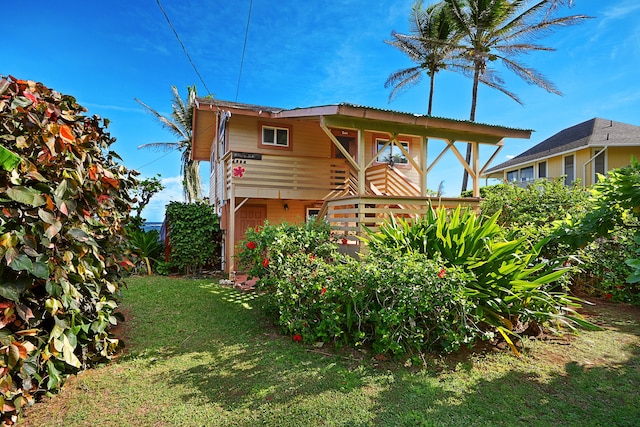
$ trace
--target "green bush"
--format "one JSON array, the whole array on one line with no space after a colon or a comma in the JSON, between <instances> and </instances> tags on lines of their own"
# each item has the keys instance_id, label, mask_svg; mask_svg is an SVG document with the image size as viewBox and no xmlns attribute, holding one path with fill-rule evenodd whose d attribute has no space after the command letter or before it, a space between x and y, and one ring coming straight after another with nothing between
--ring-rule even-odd
<instances>
[{"instance_id":1,"label":"green bush","mask_svg":"<svg viewBox=\"0 0 640 427\"><path fill-rule=\"evenodd\" d=\"M109 334L109 328L117 323L114 313L126 268L132 265L127 256L128 247L123 228L128 220L130 200L127 192L136 184L131 173L118 163L119 157L108 149L115 140L104 130L109 121L82 115L86 111L71 96L63 95L39 83L0 77L0 139L12 162L2 161L0 169L0 306L0 407L4 422L13 423L23 407L44 394L58 390L69 375L110 357L119 342Z\"/></svg>"},{"instance_id":2,"label":"green bush","mask_svg":"<svg viewBox=\"0 0 640 427\"><path fill-rule=\"evenodd\" d=\"M449 352L457 350L463 345L471 345L480 333L474 318L472 303L466 297L465 289L472 276L457 266L448 266L440 259L429 259L425 254L391 251L384 253L379 251L364 261L361 275L364 304L361 310L370 331L373 348L377 353L409 354L431 351L440 351Z\"/></svg>"},{"instance_id":3,"label":"green bush","mask_svg":"<svg viewBox=\"0 0 640 427\"><path fill-rule=\"evenodd\" d=\"M511 344L508 335L530 328L534 330L560 322L572 328L576 324L588 326L572 308L579 305L564 292L559 283L567 271L559 262L551 260L536 263L545 240L532 246L525 238L507 240L503 238L504 232L498 224L500 212L496 212L491 218L479 217L470 209L463 211L459 208L451 212L439 207L437 211L432 209L421 219L411 223L406 220L393 218L382 225L378 233L369 233L368 240L372 256L390 251L409 254L417 252L426 254L431 259L442 258L446 268L459 267L470 275L465 285L466 298L474 307L474 316L479 322L497 330Z\"/></svg>"},{"instance_id":4,"label":"green bush","mask_svg":"<svg viewBox=\"0 0 640 427\"><path fill-rule=\"evenodd\" d=\"M215 207L204 202L188 203L170 202L166 209L169 242L171 251L169 261L171 267L190 273L201 270L206 266L211 266L219 270L220 264L220 227L219 218L215 212Z\"/></svg>"}]
</instances>

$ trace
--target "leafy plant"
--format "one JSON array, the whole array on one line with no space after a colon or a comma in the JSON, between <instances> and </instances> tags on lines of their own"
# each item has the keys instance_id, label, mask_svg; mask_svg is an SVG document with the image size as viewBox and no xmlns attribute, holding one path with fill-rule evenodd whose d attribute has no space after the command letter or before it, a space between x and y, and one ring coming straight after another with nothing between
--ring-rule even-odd
<instances>
[{"instance_id":1,"label":"leafy plant","mask_svg":"<svg viewBox=\"0 0 640 427\"><path fill-rule=\"evenodd\" d=\"M220 229L219 218L215 212L215 208L207 203L203 202L189 203L171 202L167 205L166 214L169 240L171 251L169 260L171 267L180 269L188 273L200 270L207 265L218 266L220 243Z\"/></svg>"},{"instance_id":2,"label":"leafy plant","mask_svg":"<svg viewBox=\"0 0 640 427\"><path fill-rule=\"evenodd\" d=\"M474 316L480 322L496 329L517 353L508 335L530 328L536 329L544 325L551 326L551 322L564 324L572 328L576 325L589 326L574 310L578 305L573 298L568 296L558 284L568 269L558 263L550 262L535 262L546 240L532 246L525 238L507 240L503 238L504 232L497 223L500 211L489 218L478 217L471 209L463 210L459 207L448 213L443 207L436 210L430 209L423 218L412 223L402 218L393 218L382 225L377 233L369 232L367 239L373 255L390 251L405 253L422 253L433 259L442 258L446 267L460 267L472 277L465 285L465 292L469 301L475 306Z\"/></svg>"},{"instance_id":3,"label":"leafy plant","mask_svg":"<svg viewBox=\"0 0 640 427\"><path fill-rule=\"evenodd\" d=\"M126 269L132 265L128 258L128 247L123 228L128 220L130 200L128 193L135 183L132 173L118 163L119 157L109 149L115 140L105 129L109 121L82 115L86 110L71 96L61 94L36 82L0 77L0 139L19 159L0 170L0 311L0 410L5 423L12 424L23 407L46 393L57 391L69 375L111 357L119 342L109 334L109 328L118 322L114 312Z\"/></svg>"},{"instance_id":4,"label":"leafy plant","mask_svg":"<svg viewBox=\"0 0 640 427\"><path fill-rule=\"evenodd\" d=\"M152 274L151 262L157 263L160 260L164 247L160 239L160 233L156 230L143 231L145 230L134 229L129 231L128 234L129 241L133 247L133 252L144 262L148 276Z\"/></svg>"}]
</instances>

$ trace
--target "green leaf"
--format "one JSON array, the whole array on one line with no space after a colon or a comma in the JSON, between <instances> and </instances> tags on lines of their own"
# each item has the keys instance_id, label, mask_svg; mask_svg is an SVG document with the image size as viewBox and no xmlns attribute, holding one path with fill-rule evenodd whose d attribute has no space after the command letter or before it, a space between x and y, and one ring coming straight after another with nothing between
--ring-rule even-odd
<instances>
[{"instance_id":1,"label":"green leaf","mask_svg":"<svg viewBox=\"0 0 640 427\"><path fill-rule=\"evenodd\" d=\"M21 158L16 154L2 146L0 146L0 167L8 171L15 169L20 162Z\"/></svg>"},{"instance_id":2,"label":"green leaf","mask_svg":"<svg viewBox=\"0 0 640 427\"><path fill-rule=\"evenodd\" d=\"M23 254L19 254L15 259L14 258L10 264L9 262L9 267L16 271L21 271L25 270L30 271L33 269L33 263L31 259L27 256Z\"/></svg>"},{"instance_id":3,"label":"green leaf","mask_svg":"<svg viewBox=\"0 0 640 427\"><path fill-rule=\"evenodd\" d=\"M35 277L42 279L45 279L49 277L49 269L47 264L43 262L38 261L34 263L31 272Z\"/></svg>"},{"instance_id":4,"label":"green leaf","mask_svg":"<svg viewBox=\"0 0 640 427\"><path fill-rule=\"evenodd\" d=\"M42 193L32 188L25 187L21 186L14 186L16 187L11 187L6 190L6 193L8 197L17 202L30 205L34 207L40 206L46 203L46 199L42 195Z\"/></svg>"}]
</instances>

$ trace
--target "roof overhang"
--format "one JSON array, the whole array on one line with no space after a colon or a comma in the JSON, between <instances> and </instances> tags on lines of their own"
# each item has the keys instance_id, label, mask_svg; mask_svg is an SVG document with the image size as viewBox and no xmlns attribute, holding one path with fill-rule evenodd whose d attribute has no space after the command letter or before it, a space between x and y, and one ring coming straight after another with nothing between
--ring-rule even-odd
<instances>
[{"instance_id":1,"label":"roof overhang","mask_svg":"<svg viewBox=\"0 0 640 427\"><path fill-rule=\"evenodd\" d=\"M282 109L214 100L207 98L197 98L195 107L193 127L193 155L195 160L209 160L209 147L214 139L217 126L217 115L219 111L229 111L233 115L261 117L271 120L315 120L322 121L328 126L400 134L414 135L455 141L476 142L483 144L502 145L504 138L517 138L530 139L532 131L478 123L467 121L427 116L349 104L340 104L290 109Z\"/></svg>"}]
</instances>

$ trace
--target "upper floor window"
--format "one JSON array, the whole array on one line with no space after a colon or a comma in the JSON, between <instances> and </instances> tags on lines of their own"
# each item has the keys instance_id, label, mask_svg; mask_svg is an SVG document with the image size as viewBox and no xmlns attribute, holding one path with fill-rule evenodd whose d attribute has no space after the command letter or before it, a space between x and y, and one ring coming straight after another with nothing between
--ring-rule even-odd
<instances>
[{"instance_id":1,"label":"upper floor window","mask_svg":"<svg viewBox=\"0 0 640 427\"><path fill-rule=\"evenodd\" d=\"M410 163L402 151L395 143L391 143L385 147L389 140L381 139L376 139L376 148L377 154L376 161L380 163L399 164L402 165ZM408 153L409 151L409 142L400 142L404 150Z\"/></svg>"},{"instance_id":2,"label":"upper floor window","mask_svg":"<svg viewBox=\"0 0 640 427\"><path fill-rule=\"evenodd\" d=\"M519 170L515 170L507 172L507 181L510 182L515 182L519 181Z\"/></svg>"},{"instance_id":3,"label":"upper floor window","mask_svg":"<svg viewBox=\"0 0 640 427\"><path fill-rule=\"evenodd\" d=\"M290 127L284 126L262 125L261 128L261 145L267 147L290 148L291 143L290 140L291 136Z\"/></svg>"}]
</instances>

